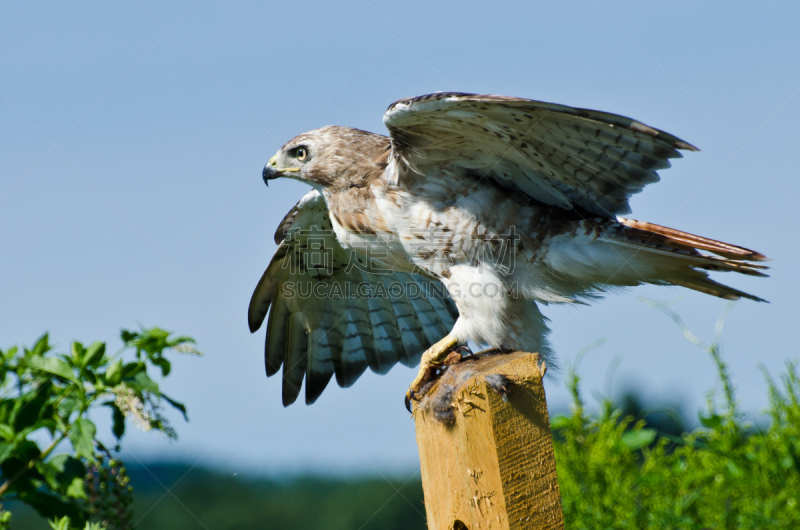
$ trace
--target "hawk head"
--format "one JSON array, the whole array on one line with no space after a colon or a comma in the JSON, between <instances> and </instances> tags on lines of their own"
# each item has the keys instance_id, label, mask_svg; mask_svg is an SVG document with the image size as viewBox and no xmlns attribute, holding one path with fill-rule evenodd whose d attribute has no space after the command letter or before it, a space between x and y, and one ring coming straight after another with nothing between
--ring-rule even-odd
<instances>
[{"instance_id":1,"label":"hawk head","mask_svg":"<svg viewBox=\"0 0 800 530\"><path fill-rule=\"evenodd\" d=\"M390 146L389 139L384 136L353 128L337 126L326 126L297 136L285 144L270 160L265 167L262 174L265 182L281 177L286 177L305 182L320 190L362 186L377 169L382 173L385 168Z\"/></svg>"}]
</instances>

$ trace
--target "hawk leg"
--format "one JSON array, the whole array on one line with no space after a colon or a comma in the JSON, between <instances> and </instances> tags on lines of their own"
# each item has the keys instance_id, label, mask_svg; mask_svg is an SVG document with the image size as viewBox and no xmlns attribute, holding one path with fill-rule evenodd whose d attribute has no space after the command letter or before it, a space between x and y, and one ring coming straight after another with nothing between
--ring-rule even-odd
<instances>
[{"instance_id":1,"label":"hawk leg","mask_svg":"<svg viewBox=\"0 0 800 530\"><path fill-rule=\"evenodd\" d=\"M406 394L405 401L406 408L411 412L411 399L419 401L420 395L420 390L424 384L432 379L435 374L437 369L459 345L459 341L451 332L442 339L424 352L421 359L419 371Z\"/></svg>"}]
</instances>

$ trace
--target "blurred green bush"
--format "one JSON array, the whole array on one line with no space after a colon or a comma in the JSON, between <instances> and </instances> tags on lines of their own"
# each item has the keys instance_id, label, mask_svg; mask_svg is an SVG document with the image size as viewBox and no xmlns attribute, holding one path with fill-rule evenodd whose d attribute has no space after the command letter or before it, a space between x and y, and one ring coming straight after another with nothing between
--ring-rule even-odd
<instances>
[{"instance_id":1,"label":"blurred green bush","mask_svg":"<svg viewBox=\"0 0 800 530\"><path fill-rule=\"evenodd\" d=\"M721 354L720 338L724 315L717 323L717 338L713 344L706 344L689 331L677 315L662 306L662 310L675 320L689 340L707 352L715 362L723 391L722 408L718 411L711 393L705 411L698 413L698 428L678 436L662 433L631 416L623 417L616 405L607 400L602 403L600 413L595 417L588 416L579 389L579 377L574 367L568 371L567 383L573 396L572 414L551 419L566 529L616 528L623 529L680 529L729 528L733 529L800 528L800 381L795 363L787 362L786 371L777 383L764 371L770 394L769 427L757 428L745 421L739 410L730 376Z\"/></svg>"},{"instance_id":2,"label":"blurred green bush","mask_svg":"<svg viewBox=\"0 0 800 530\"><path fill-rule=\"evenodd\" d=\"M598 414L589 414L581 394L577 364L567 369L567 383L573 398L571 412L553 417L551 422L566 529L684 529L729 528L733 529L800 528L800 379L795 363L786 364L786 372L776 379L765 373L771 400L761 428L748 423L739 410L732 382L721 354L720 337L724 316L717 325L717 340L708 345L692 334L677 315L661 307L681 328L688 339L708 353L717 366L722 394L719 404L712 393L694 425L682 418L657 422L628 397L621 405L602 398ZM130 480L136 490L132 517L127 520L138 528L179 530L203 528L224 529L426 529L421 483L417 472L409 480L385 479L377 477L342 479L308 477L280 480L236 476L224 472L173 464L129 469ZM13 528L48 528L46 521L32 519L24 506L15 506Z\"/></svg>"}]
</instances>

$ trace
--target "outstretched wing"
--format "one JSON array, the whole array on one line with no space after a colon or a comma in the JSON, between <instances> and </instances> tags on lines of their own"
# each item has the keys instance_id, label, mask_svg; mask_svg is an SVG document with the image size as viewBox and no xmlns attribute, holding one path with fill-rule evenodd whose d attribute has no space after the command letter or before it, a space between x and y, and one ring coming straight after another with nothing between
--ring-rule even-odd
<instances>
[{"instance_id":1,"label":"outstretched wing","mask_svg":"<svg viewBox=\"0 0 800 530\"><path fill-rule=\"evenodd\" d=\"M260 327L269 311L265 349L266 372L269 377L283 367L282 398L285 406L296 401L304 376L306 380L306 403L314 403L335 373L338 386L351 386L368 366L377 373L385 373L398 361L408 366L416 365L423 351L447 333L453 326L458 313L443 284L416 274L380 270L364 256L343 248L333 232L326 203L318 191L312 189L285 217L276 234L279 247L253 293L248 314L250 330L254 332Z\"/></svg>"},{"instance_id":2,"label":"outstretched wing","mask_svg":"<svg viewBox=\"0 0 800 530\"><path fill-rule=\"evenodd\" d=\"M392 139L392 153L400 171L412 171L422 175L434 175L437 169L449 166L466 170L477 178L490 177L502 185L522 192L544 203L572 210L576 205L594 214L609 217L631 212L627 200L648 184L660 180L655 171L670 167L668 159L682 156L677 149L698 150L691 145L669 134L628 118L608 113L512 97L455 93L438 93L396 101L390 106L383 117Z\"/></svg>"}]
</instances>

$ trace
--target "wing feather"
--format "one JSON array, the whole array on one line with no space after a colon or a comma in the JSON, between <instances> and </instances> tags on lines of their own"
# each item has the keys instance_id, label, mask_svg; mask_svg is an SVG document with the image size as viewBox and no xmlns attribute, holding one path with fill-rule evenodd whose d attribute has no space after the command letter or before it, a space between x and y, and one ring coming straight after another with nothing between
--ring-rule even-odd
<instances>
[{"instance_id":1,"label":"wing feather","mask_svg":"<svg viewBox=\"0 0 800 530\"><path fill-rule=\"evenodd\" d=\"M595 214L610 218L630 211L627 199L647 185L660 180L656 171L670 167L669 159L682 156L678 150L697 150L693 146L672 135L619 115L518 98L457 93L441 93L401 100L391 105L383 117L392 139L392 155L401 167L429 178L444 166L471 171L474 176L488 176L504 186L521 191L544 203L569 209L578 206Z\"/></svg>"},{"instance_id":2,"label":"wing feather","mask_svg":"<svg viewBox=\"0 0 800 530\"><path fill-rule=\"evenodd\" d=\"M294 313L285 321L286 329L286 341L283 371L282 394L282 401L284 406L288 406L294 402L299 394L306 369L308 344L308 335L302 314Z\"/></svg>"},{"instance_id":3,"label":"wing feather","mask_svg":"<svg viewBox=\"0 0 800 530\"><path fill-rule=\"evenodd\" d=\"M338 385L342 387L349 387L361 376L368 366L367 359L373 356L372 338L371 333L372 329L369 317L369 311L367 300L363 298L354 298L347 312L344 330L344 338L339 368L336 372Z\"/></svg>"},{"instance_id":4,"label":"wing feather","mask_svg":"<svg viewBox=\"0 0 800 530\"><path fill-rule=\"evenodd\" d=\"M440 283L416 274L397 273L394 277L371 273L368 261L361 257L362 268L349 267L353 252L342 247L332 230L328 210L323 197L315 190L308 193L285 217L275 237L282 237L277 251L257 285L250 302L248 320L251 331L257 331L268 314L265 360L267 376L273 375L283 368L283 404L288 405L297 400L304 378L306 403L312 403L318 398L334 375L339 386L351 386L368 367L378 373L385 373L399 361L407 365L416 365L422 352L451 329L458 315L452 300L413 298L408 296L408 285L417 285L420 293L436 284L441 292L446 292ZM360 285L366 285L373 296L361 296ZM392 286L396 281L404 287L398 291Z\"/></svg>"},{"instance_id":5,"label":"wing feather","mask_svg":"<svg viewBox=\"0 0 800 530\"><path fill-rule=\"evenodd\" d=\"M369 365L372 370L379 374L386 374L398 359L398 353L402 352L402 343L392 305L389 300L383 297L372 296L368 298L370 323L372 327L373 347L371 354L367 359Z\"/></svg>"},{"instance_id":6,"label":"wing feather","mask_svg":"<svg viewBox=\"0 0 800 530\"><path fill-rule=\"evenodd\" d=\"M306 374L306 403L310 404L315 402L327 385L335 371L337 366L342 366L341 357L343 338L339 325L340 315L332 310L330 297L326 302L326 310L322 313L320 321L310 321L310 326Z\"/></svg>"},{"instance_id":7,"label":"wing feather","mask_svg":"<svg viewBox=\"0 0 800 530\"><path fill-rule=\"evenodd\" d=\"M266 337L265 352L265 362L267 377L271 376L278 372L282 365L286 347L286 321L290 315L284 299L278 298L272 306L269 317Z\"/></svg>"},{"instance_id":8,"label":"wing feather","mask_svg":"<svg viewBox=\"0 0 800 530\"><path fill-rule=\"evenodd\" d=\"M405 365L415 365L419 361L419 357L425 349L428 342L422 332L422 328L416 316L410 300L406 297L392 298L392 304L400 342L398 346L402 347L402 355L399 360ZM383 275L382 279L386 292L391 295L394 287L390 277ZM404 275L397 275L398 284L405 290L410 285Z\"/></svg>"},{"instance_id":9,"label":"wing feather","mask_svg":"<svg viewBox=\"0 0 800 530\"><path fill-rule=\"evenodd\" d=\"M433 343L450 330L446 329L446 324L451 319L457 318L458 313L452 300L446 293L443 285L437 282L426 283L424 280L419 282L420 290L424 295L409 297L408 302L412 306L419 325L423 341ZM416 358L411 366L420 360Z\"/></svg>"}]
</instances>

